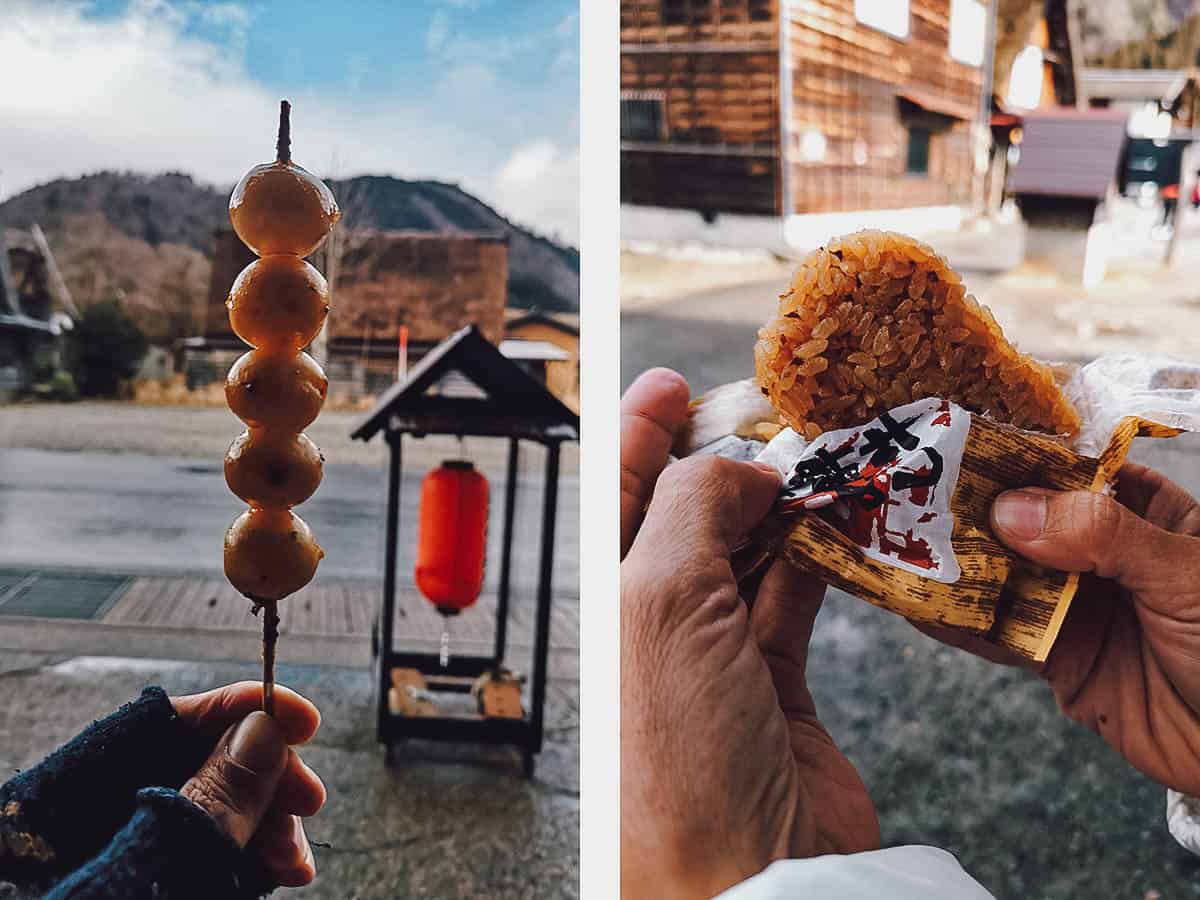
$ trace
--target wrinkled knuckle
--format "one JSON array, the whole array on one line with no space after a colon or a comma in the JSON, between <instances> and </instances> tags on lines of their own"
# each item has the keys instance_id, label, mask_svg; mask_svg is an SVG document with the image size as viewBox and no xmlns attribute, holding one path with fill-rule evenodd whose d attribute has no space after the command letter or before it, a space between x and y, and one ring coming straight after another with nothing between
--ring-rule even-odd
<instances>
[{"instance_id":1,"label":"wrinkled knuckle","mask_svg":"<svg viewBox=\"0 0 1200 900\"><path fill-rule=\"evenodd\" d=\"M181 793L202 809L228 832L230 823L241 811L236 797L225 779L213 767L205 766L186 784Z\"/></svg>"},{"instance_id":2,"label":"wrinkled knuckle","mask_svg":"<svg viewBox=\"0 0 1200 900\"><path fill-rule=\"evenodd\" d=\"M677 491L683 487L692 485L712 479L716 458L709 456L701 456L682 459L668 466L662 474L660 480L666 490Z\"/></svg>"},{"instance_id":3,"label":"wrinkled knuckle","mask_svg":"<svg viewBox=\"0 0 1200 900\"><path fill-rule=\"evenodd\" d=\"M647 493L647 480L628 464L622 462L620 468L620 489L623 495L640 496Z\"/></svg>"},{"instance_id":4,"label":"wrinkled knuckle","mask_svg":"<svg viewBox=\"0 0 1200 900\"><path fill-rule=\"evenodd\" d=\"M1111 509L1103 496L1084 491L1078 491L1058 496L1051 500L1048 515L1042 535L1043 540L1067 542L1091 550L1096 549L1111 540L1110 533L1115 527Z\"/></svg>"},{"instance_id":5,"label":"wrinkled knuckle","mask_svg":"<svg viewBox=\"0 0 1200 900\"><path fill-rule=\"evenodd\" d=\"M1115 501L1098 494L1077 494L1080 509L1079 519L1092 546L1099 554L1107 555L1110 550L1117 550L1117 538L1122 522L1122 509Z\"/></svg>"}]
</instances>

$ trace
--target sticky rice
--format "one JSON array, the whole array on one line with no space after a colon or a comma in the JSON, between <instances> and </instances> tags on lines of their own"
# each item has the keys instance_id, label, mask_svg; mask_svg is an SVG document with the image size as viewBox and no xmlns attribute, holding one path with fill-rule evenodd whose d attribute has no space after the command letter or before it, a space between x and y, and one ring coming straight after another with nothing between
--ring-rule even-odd
<instances>
[{"instance_id":1,"label":"sticky rice","mask_svg":"<svg viewBox=\"0 0 1200 900\"><path fill-rule=\"evenodd\" d=\"M833 241L804 258L788 291L781 295L776 316L761 329L755 349L757 384L785 423L811 440L825 430L866 422L885 410L928 397L942 397L999 422L1070 438L1080 429L1080 416L1061 392L1049 367L1016 350L1006 339L989 310L965 291L961 277L929 247L905 235L866 230Z\"/></svg>"}]
</instances>

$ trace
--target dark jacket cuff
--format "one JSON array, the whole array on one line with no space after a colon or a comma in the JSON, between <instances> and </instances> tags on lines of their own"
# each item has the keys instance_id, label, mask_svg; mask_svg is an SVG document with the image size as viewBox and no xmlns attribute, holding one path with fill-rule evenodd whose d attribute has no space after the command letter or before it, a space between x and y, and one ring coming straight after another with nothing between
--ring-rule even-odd
<instances>
[{"instance_id":1,"label":"dark jacket cuff","mask_svg":"<svg viewBox=\"0 0 1200 900\"><path fill-rule=\"evenodd\" d=\"M269 893L271 886L264 869L257 863L257 858L238 847L203 810L174 790L147 787L137 793L137 809L128 823L100 854L60 882L44 900L113 900L120 897L130 900L209 900L213 898L251 900Z\"/></svg>"},{"instance_id":2,"label":"dark jacket cuff","mask_svg":"<svg viewBox=\"0 0 1200 900\"><path fill-rule=\"evenodd\" d=\"M93 724L33 768L20 773L0 788L0 877L19 882L41 882L68 871L97 854L133 815L138 788L153 786L179 788L199 767L212 747L183 728L163 689L149 686L139 698Z\"/></svg>"}]
</instances>

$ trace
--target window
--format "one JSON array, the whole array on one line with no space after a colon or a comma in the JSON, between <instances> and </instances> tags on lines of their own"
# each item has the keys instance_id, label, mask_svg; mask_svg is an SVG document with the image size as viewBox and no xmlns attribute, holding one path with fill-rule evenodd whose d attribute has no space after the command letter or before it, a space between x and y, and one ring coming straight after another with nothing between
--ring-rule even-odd
<instances>
[{"instance_id":1,"label":"window","mask_svg":"<svg viewBox=\"0 0 1200 900\"><path fill-rule=\"evenodd\" d=\"M862 24L878 29L895 37L903 39L908 37L910 24L910 0L855 0L854 6L856 19Z\"/></svg>"},{"instance_id":2,"label":"window","mask_svg":"<svg viewBox=\"0 0 1200 900\"><path fill-rule=\"evenodd\" d=\"M985 5L977 0L952 0L951 6L949 50L951 57L959 62L976 67L981 67L984 61L987 24L987 13Z\"/></svg>"},{"instance_id":3,"label":"window","mask_svg":"<svg viewBox=\"0 0 1200 900\"><path fill-rule=\"evenodd\" d=\"M680 25L687 24L690 10L688 0L663 0L661 13L663 25Z\"/></svg>"},{"instance_id":4,"label":"window","mask_svg":"<svg viewBox=\"0 0 1200 900\"><path fill-rule=\"evenodd\" d=\"M909 131L906 170L909 175L927 175L929 170L929 164L931 132L928 128L918 127L911 127Z\"/></svg>"},{"instance_id":5,"label":"window","mask_svg":"<svg viewBox=\"0 0 1200 900\"><path fill-rule=\"evenodd\" d=\"M620 136L622 140L637 141L660 141L665 139L664 101L662 97L638 93L622 96L620 103Z\"/></svg>"},{"instance_id":6,"label":"window","mask_svg":"<svg viewBox=\"0 0 1200 900\"><path fill-rule=\"evenodd\" d=\"M1042 49L1034 45L1028 45L1017 54L1012 67L1007 94L1007 105L1014 108L1027 110L1037 108L1040 102L1043 88L1044 72L1044 55Z\"/></svg>"},{"instance_id":7,"label":"window","mask_svg":"<svg viewBox=\"0 0 1200 900\"><path fill-rule=\"evenodd\" d=\"M824 134L817 129L807 129L800 137L800 155L803 161L811 163L823 162L826 158L828 142Z\"/></svg>"}]
</instances>

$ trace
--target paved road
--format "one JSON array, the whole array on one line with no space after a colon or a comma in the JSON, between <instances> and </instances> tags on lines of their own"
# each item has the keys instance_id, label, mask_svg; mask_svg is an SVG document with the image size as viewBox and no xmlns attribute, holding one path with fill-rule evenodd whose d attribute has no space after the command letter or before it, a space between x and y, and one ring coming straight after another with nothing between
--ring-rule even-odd
<instances>
[{"instance_id":1,"label":"paved road","mask_svg":"<svg viewBox=\"0 0 1200 900\"><path fill-rule=\"evenodd\" d=\"M55 565L127 571L221 571L221 536L242 507L225 486L220 463L190 458L92 452L60 452L24 449L0 449L0 565ZM324 577L375 578L382 572L386 476L381 469L355 465L328 465L320 491L298 511L308 521L327 554L320 571ZM541 477L530 473L520 477L514 546L513 580L525 587L536 579L541 515ZM578 478L566 473L560 483L555 582L559 596L578 596ZM404 480L402 516L410 531L401 541L401 573L411 568L421 471L408 471ZM486 471L493 483L492 518L489 529L494 561L502 530L503 471ZM495 579L499 565L489 565L488 576ZM532 447L522 452L531 456L542 452Z\"/></svg>"},{"instance_id":2,"label":"paved road","mask_svg":"<svg viewBox=\"0 0 1200 900\"><path fill-rule=\"evenodd\" d=\"M880 814L884 845L927 843L948 848L998 898L1152 897L1200 897L1200 860L1180 848L1165 830L1163 789L1136 773L1095 736L1060 716L1050 693L1034 675L994 666L931 642L898 618L833 590L818 620L810 660L810 681L823 721L863 774ZM753 373L752 345L759 312L752 305L772 302L768 286L753 286L689 298L622 318L622 383L627 385L639 372L654 365L671 365L686 375L697 392ZM1200 434L1171 441L1136 441L1133 458L1161 469L1200 497Z\"/></svg>"}]
</instances>

